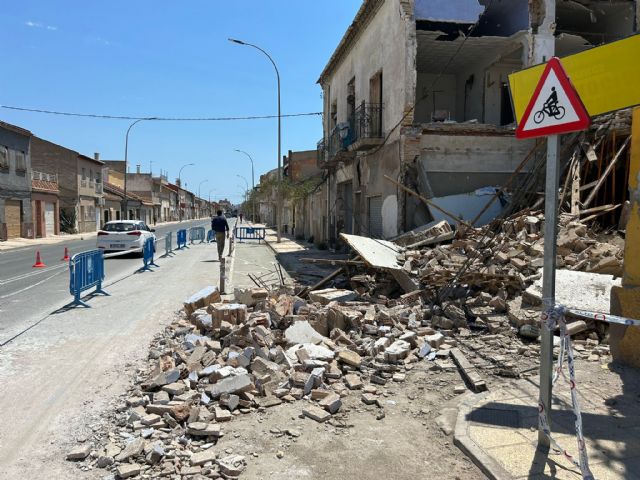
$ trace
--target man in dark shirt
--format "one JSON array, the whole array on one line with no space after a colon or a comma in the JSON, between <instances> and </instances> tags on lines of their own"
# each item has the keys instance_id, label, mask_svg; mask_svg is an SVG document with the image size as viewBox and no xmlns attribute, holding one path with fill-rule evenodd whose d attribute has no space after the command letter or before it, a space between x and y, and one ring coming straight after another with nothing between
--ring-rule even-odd
<instances>
[{"instance_id":1,"label":"man in dark shirt","mask_svg":"<svg viewBox=\"0 0 640 480\"><path fill-rule=\"evenodd\" d=\"M217 244L218 254L219 261L223 255L225 244L225 237L229 239L229 226L226 218L222 215L223 211L219 210L216 212L217 216L213 218L211 223L211 227L215 234Z\"/></svg>"}]
</instances>

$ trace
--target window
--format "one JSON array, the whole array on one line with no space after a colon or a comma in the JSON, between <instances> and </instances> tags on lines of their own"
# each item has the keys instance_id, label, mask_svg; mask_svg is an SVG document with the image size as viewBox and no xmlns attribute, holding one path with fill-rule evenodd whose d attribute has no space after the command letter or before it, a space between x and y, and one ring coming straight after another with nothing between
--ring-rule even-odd
<instances>
[{"instance_id":1,"label":"window","mask_svg":"<svg viewBox=\"0 0 640 480\"><path fill-rule=\"evenodd\" d=\"M9 163L8 150L6 146L0 145L0 169L3 169L8 170L9 168Z\"/></svg>"},{"instance_id":2,"label":"window","mask_svg":"<svg viewBox=\"0 0 640 480\"><path fill-rule=\"evenodd\" d=\"M89 185L92 186L93 186L94 177L93 176L93 171L91 168L89 171Z\"/></svg>"},{"instance_id":3,"label":"window","mask_svg":"<svg viewBox=\"0 0 640 480\"><path fill-rule=\"evenodd\" d=\"M15 166L16 172L25 172L27 169L25 152L19 151L15 151L15 162L16 160Z\"/></svg>"}]
</instances>

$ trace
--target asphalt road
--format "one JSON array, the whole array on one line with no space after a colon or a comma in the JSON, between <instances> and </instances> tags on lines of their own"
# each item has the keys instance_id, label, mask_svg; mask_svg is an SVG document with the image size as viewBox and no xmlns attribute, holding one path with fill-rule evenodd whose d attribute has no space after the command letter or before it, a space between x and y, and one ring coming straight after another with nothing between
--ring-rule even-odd
<instances>
[{"instance_id":1,"label":"asphalt road","mask_svg":"<svg viewBox=\"0 0 640 480\"><path fill-rule=\"evenodd\" d=\"M54 311L70 301L68 263L61 260L64 254L64 247L69 248L69 255L88 250L95 249L96 241L95 234L86 239L14 249L0 252L0 345L22 329ZM143 265L139 254L128 254L106 259L105 264L105 283L109 282L134 272ZM158 255L164 254L164 238L167 233L194 226L205 226L208 230L209 219L196 220L157 226L156 231ZM47 268L33 268L36 253L38 249Z\"/></svg>"}]
</instances>

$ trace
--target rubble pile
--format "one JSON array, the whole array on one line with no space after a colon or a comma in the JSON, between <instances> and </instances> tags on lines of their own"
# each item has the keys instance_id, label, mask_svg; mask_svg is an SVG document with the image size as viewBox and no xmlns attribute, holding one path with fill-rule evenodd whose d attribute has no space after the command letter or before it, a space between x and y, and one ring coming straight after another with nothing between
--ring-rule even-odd
<instances>
[{"instance_id":1,"label":"rubble pile","mask_svg":"<svg viewBox=\"0 0 640 480\"><path fill-rule=\"evenodd\" d=\"M375 406L378 420L385 417L383 396L385 385L404 381L408 372L419 364L432 372L459 371L468 389L477 392L487 389L494 378L536 375L538 364L539 311L532 294L524 289L541 276L543 250L542 215L533 213L508 219L502 230L487 244L484 230L460 227L457 232L433 232L439 236L451 236L450 243L402 250L397 260L406 274L419 281L422 288L390 298L379 293L381 283L389 291L394 278L382 270L360 268L351 278L353 290L331 288L310 291L307 300L295 295L291 287L272 292L262 288L235 290L233 299L223 301L216 287L207 287L185 301L183 314L154 339L147 367L138 370L136 382L118 408L114 421L118 429L109 433L109 442L97 451L85 445L69 453L68 460L83 461L83 468L108 468L119 478L182 478L191 474L209 478L238 478L247 466L246 458L228 449L222 452L216 445L235 416L258 413L283 403L300 402L300 415L321 423L341 417L344 398L352 395L365 405ZM576 270L609 272L620 266L622 251L613 243L603 243L591 237L583 225L562 218L558 262ZM609 354L605 331L590 322L576 321L569 324L577 357L596 361ZM437 297L456 275L455 288ZM466 388L457 385L454 393L463 393Z\"/></svg>"},{"instance_id":2,"label":"rubble pile","mask_svg":"<svg viewBox=\"0 0 640 480\"><path fill-rule=\"evenodd\" d=\"M423 299L432 306L433 326L447 329L465 326L468 320L473 328L487 329L490 334L508 331L513 327L524 337L534 339L538 337L539 309L540 299L525 295L526 288L542 276L544 249L544 215L538 211L513 216L505 221L497 234L490 233L489 227L477 228L460 225L450 243L415 249L406 248L398 257L398 262L406 273L421 283ZM577 222L571 215L560 215L557 252L557 268L578 271L617 276L622 274L623 241L614 235L596 237L584 224ZM374 301L381 296L393 296L400 288L386 272L379 270L356 274L351 277L351 286L363 298ZM582 341L591 340L597 343L605 339L607 329L594 330L605 326L589 322L587 328L575 337ZM442 304L443 299L456 301L458 306ZM440 227L433 235L443 236L443 231Z\"/></svg>"}]
</instances>

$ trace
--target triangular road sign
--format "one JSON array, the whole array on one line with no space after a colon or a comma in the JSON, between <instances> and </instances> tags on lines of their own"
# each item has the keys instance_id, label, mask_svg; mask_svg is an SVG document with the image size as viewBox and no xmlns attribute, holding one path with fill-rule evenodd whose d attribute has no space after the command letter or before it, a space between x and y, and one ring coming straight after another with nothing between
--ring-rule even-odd
<instances>
[{"instance_id":1,"label":"triangular road sign","mask_svg":"<svg viewBox=\"0 0 640 480\"><path fill-rule=\"evenodd\" d=\"M557 57L553 57L549 60L530 101L518 125L515 133L517 138L529 138L560 134L583 130L590 126L590 117Z\"/></svg>"}]
</instances>

